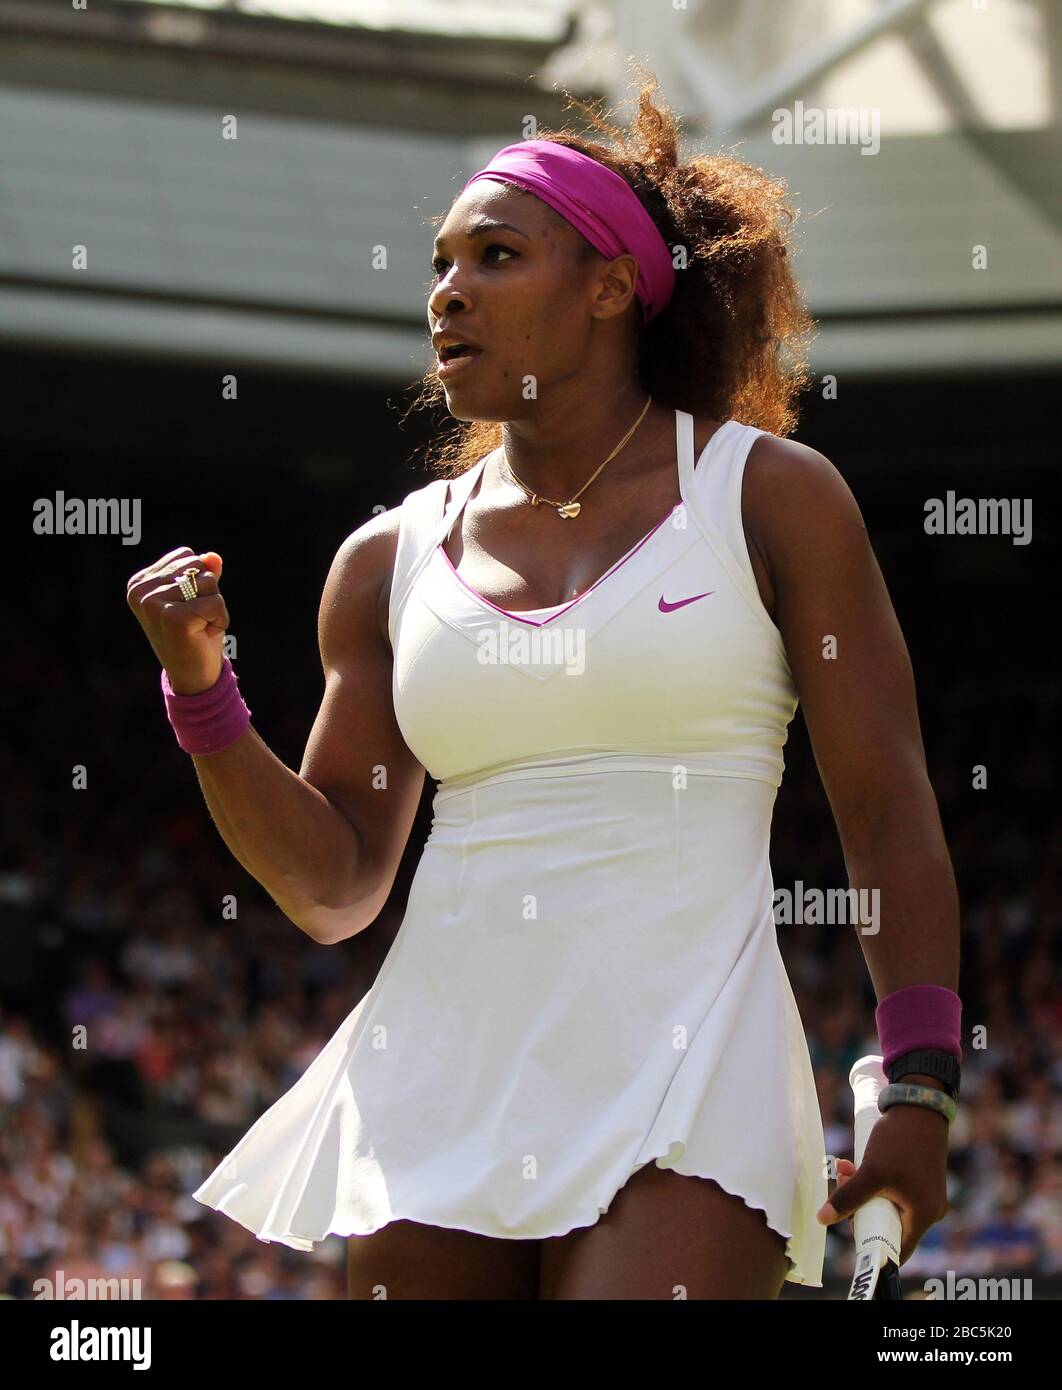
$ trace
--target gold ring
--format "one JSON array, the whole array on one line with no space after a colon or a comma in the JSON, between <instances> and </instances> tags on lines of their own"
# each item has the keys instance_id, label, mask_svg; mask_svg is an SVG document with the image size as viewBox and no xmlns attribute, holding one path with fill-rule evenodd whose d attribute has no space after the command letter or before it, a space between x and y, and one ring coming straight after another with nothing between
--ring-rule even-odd
<instances>
[{"instance_id":1,"label":"gold ring","mask_svg":"<svg viewBox=\"0 0 1062 1390\"><path fill-rule=\"evenodd\" d=\"M197 597L199 593L195 570L190 570L177 577L176 582L181 591L184 600L188 601Z\"/></svg>"}]
</instances>

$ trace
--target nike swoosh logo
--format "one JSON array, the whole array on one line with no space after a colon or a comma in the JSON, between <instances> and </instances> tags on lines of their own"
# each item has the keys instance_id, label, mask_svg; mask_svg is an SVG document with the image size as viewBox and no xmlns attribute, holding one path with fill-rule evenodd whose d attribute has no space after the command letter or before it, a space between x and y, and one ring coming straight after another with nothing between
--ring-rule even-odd
<instances>
[{"instance_id":1,"label":"nike swoosh logo","mask_svg":"<svg viewBox=\"0 0 1062 1390\"><path fill-rule=\"evenodd\" d=\"M708 593L697 595L672 603L668 603L661 594L658 605L660 612L670 612L678 609L703 597L709 596L715 591L708 591Z\"/></svg>"}]
</instances>

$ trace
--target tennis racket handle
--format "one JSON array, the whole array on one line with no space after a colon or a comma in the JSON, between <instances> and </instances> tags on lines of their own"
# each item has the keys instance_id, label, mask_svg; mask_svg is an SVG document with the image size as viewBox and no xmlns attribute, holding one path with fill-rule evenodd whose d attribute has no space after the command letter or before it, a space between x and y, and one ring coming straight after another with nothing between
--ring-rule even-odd
<instances>
[{"instance_id":1,"label":"tennis racket handle","mask_svg":"<svg viewBox=\"0 0 1062 1390\"><path fill-rule=\"evenodd\" d=\"M881 1056L869 1055L858 1060L851 1069L849 1078L854 1098L854 1158L857 1168L861 1165L866 1145L873 1127L881 1117L877 1102L880 1091L887 1083ZM883 1197L875 1197L862 1205L853 1215L853 1225L856 1256L872 1247L877 1247L899 1268L902 1233L900 1214L894 1203Z\"/></svg>"}]
</instances>

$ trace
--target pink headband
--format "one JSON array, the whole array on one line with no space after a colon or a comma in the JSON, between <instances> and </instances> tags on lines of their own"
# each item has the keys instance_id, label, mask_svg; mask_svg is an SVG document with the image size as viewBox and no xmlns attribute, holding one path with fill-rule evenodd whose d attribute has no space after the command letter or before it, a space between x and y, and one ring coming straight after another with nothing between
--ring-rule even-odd
<instances>
[{"instance_id":1,"label":"pink headband","mask_svg":"<svg viewBox=\"0 0 1062 1390\"><path fill-rule=\"evenodd\" d=\"M500 150L484 168L473 174L464 187L481 178L497 178L516 184L540 198L570 222L597 251L611 259L626 253L634 256L638 264L636 291L646 324L669 303L675 283L675 268L663 237L627 182L595 159L551 140L519 141Z\"/></svg>"}]
</instances>

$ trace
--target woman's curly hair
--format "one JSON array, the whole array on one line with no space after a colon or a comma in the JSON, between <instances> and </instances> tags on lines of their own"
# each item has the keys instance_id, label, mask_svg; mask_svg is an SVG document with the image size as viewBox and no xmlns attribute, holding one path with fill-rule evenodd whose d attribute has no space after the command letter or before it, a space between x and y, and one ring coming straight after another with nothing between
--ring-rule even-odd
<instances>
[{"instance_id":1,"label":"woman's curly hair","mask_svg":"<svg viewBox=\"0 0 1062 1390\"><path fill-rule=\"evenodd\" d=\"M722 154L700 155L679 163L679 120L663 100L653 103L657 82L646 75L639 92L637 112L629 133L610 123L589 105L568 93L568 106L576 105L615 148L609 148L571 130L540 129L536 138L554 140L597 160L626 179L660 231L677 264L673 298L663 312L640 330L639 375L642 387L662 404L719 420L734 419L779 435L791 434L797 423L796 399L812 380L806 355L815 328L793 271L791 230L796 218L784 182L737 158ZM429 444L425 465L438 476L455 478L502 442L502 425L495 421L468 421ZM445 393L433 367L420 382L420 392L409 409L445 404Z\"/></svg>"}]
</instances>

